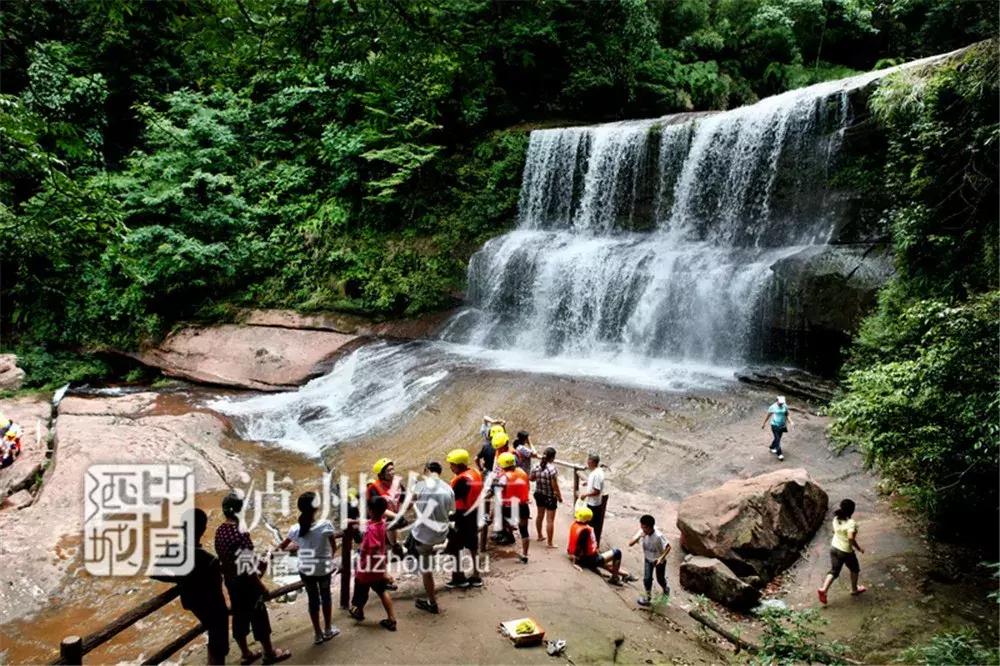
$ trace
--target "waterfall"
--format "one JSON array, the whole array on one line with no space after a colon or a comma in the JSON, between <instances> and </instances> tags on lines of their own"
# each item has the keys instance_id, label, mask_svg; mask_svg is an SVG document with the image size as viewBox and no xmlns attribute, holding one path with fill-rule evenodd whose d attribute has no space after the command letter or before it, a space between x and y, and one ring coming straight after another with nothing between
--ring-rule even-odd
<instances>
[{"instance_id":1,"label":"waterfall","mask_svg":"<svg viewBox=\"0 0 1000 666\"><path fill-rule=\"evenodd\" d=\"M468 271L470 310L454 320L442 335L445 340L489 349L518 351L541 357L590 358L594 356L668 359L676 362L733 366L751 361L760 345L759 314L774 262L811 244L828 242L838 225L837 209L826 205L830 170L851 117L848 91L871 80L871 74L786 93L726 113L673 115L664 118L532 132L524 170L517 229L486 243L471 259Z\"/></svg>"},{"instance_id":2,"label":"waterfall","mask_svg":"<svg viewBox=\"0 0 1000 666\"><path fill-rule=\"evenodd\" d=\"M244 438L274 442L317 456L324 447L398 424L453 371L468 367L575 375L668 390L703 387L731 379L734 367L757 360L764 349L775 346L765 320L774 314L773 266L784 258L834 242L846 215L829 180L852 115L850 93L899 68L921 66L937 57L797 90L726 112L673 115L655 119L535 131L530 136L515 230L487 242L468 262L468 306L451 318L437 340L395 345L376 342L340 360L332 372L293 392L240 400L218 399L209 406L233 416L236 428Z\"/></svg>"}]
</instances>

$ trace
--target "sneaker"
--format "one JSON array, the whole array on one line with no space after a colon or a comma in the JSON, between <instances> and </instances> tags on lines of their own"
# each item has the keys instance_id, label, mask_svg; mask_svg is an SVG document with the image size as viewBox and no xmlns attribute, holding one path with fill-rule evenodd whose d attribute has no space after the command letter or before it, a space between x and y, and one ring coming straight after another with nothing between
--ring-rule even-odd
<instances>
[{"instance_id":1,"label":"sneaker","mask_svg":"<svg viewBox=\"0 0 1000 666\"><path fill-rule=\"evenodd\" d=\"M528 557L523 555L519 556L520 563L527 564L528 562Z\"/></svg>"},{"instance_id":2,"label":"sneaker","mask_svg":"<svg viewBox=\"0 0 1000 666\"><path fill-rule=\"evenodd\" d=\"M612 576L606 580L607 584L614 586L621 587L623 586L622 580L617 576Z\"/></svg>"},{"instance_id":3,"label":"sneaker","mask_svg":"<svg viewBox=\"0 0 1000 666\"><path fill-rule=\"evenodd\" d=\"M637 599L637 605L644 607L651 607L651 602L648 596L642 596Z\"/></svg>"},{"instance_id":4,"label":"sneaker","mask_svg":"<svg viewBox=\"0 0 1000 666\"><path fill-rule=\"evenodd\" d=\"M770 453L777 455L777 450L773 448L769 448Z\"/></svg>"},{"instance_id":5,"label":"sneaker","mask_svg":"<svg viewBox=\"0 0 1000 666\"><path fill-rule=\"evenodd\" d=\"M778 454L778 456L777 456L779 461L783 461L784 459L784 458L783 454Z\"/></svg>"},{"instance_id":6,"label":"sneaker","mask_svg":"<svg viewBox=\"0 0 1000 666\"><path fill-rule=\"evenodd\" d=\"M445 583L446 587L450 589L462 589L467 588L471 585L471 581L463 576L464 577L454 577L450 580Z\"/></svg>"},{"instance_id":7,"label":"sneaker","mask_svg":"<svg viewBox=\"0 0 1000 666\"><path fill-rule=\"evenodd\" d=\"M820 603L824 605L828 604L828 597L827 592L817 588L817 593Z\"/></svg>"},{"instance_id":8,"label":"sneaker","mask_svg":"<svg viewBox=\"0 0 1000 666\"><path fill-rule=\"evenodd\" d=\"M314 636L314 640L313 644L316 645L321 645L324 641L325 640L322 634L317 634Z\"/></svg>"},{"instance_id":9,"label":"sneaker","mask_svg":"<svg viewBox=\"0 0 1000 666\"><path fill-rule=\"evenodd\" d=\"M482 579L478 576L473 576L468 578L468 582L470 586L475 588L479 588L483 587L483 583Z\"/></svg>"}]
</instances>

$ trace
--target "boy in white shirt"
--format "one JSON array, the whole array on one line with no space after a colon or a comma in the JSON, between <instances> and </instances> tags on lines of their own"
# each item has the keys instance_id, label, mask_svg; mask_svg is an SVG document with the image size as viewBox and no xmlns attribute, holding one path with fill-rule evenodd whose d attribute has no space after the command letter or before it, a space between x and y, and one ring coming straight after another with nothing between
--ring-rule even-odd
<instances>
[{"instance_id":1,"label":"boy in white shirt","mask_svg":"<svg viewBox=\"0 0 1000 666\"><path fill-rule=\"evenodd\" d=\"M664 596L669 596L669 587L666 580L666 558L672 548L666 537L655 526L655 518L651 515L647 514L640 517L640 529L629 542L629 546L633 546L641 540L644 554L644 581L645 595L636 601L641 606L647 607L651 605L651 595L654 570L658 584L662 587Z\"/></svg>"}]
</instances>

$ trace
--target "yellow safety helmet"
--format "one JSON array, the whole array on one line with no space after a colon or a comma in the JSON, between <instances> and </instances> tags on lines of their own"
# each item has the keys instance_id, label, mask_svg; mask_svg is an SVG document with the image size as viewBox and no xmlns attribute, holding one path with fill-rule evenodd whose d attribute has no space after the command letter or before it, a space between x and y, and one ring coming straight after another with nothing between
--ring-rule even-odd
<instances>
[{"instance_id":1,"label":"yellow safety helmet","mask_svg":"<svg viewBox=\"0 0 1000 666\"><path fill-rule=\"evenodd\" d=\"M503 452L498 458L498 462L501 468L508 468L516 466L516 458L513 453L507 452Z\"/></svg>"},{"instance_id":2,"label":"yellow safety helmet","mask_svg":"<svg viewBox=\"0 0 1000 666\"><path fill-rule=\"evenodd\" d=\"M388 465L393 464L393 460L384 457L377 460L374 464L372 468L373 473L377 476L380 476L382 472Z\"/></svg>"},{"instance_id":3,"label":"yellow safety helmet","mask_svg":"<svg viewBox=\"0 0 1000 666\"><path fill-rule=\"evenodd\" d=\"M488 432L491 439L499 433L505 433L505 427L500 424L493 424L490 428Z\"/></svg>"},{"instance_id":4,"label":"yellow safety helmet","mask_svg":"<svg viewBox=\"0 0 1000 666\"><path fill-rule=\"evenodd\" d=\"M492 436L491 441L493 449L499 449L507 445L509 441L508 435L504 432L499 432Z\"/></svg>"},{"instance_id":5,"label":"yellow safety helmet","mask_svg":"<svg viewBox=\"0 0 1000 666\"><path fill-rule=\"evenodd\" d=\"M470 461L470 455L467 450L458 448L460 449L455 449L449 452L446 457L446 461L450 464L463 465L468 465Z\"/></svg>"},{"instance_id":6,"label":"yellow safety helmet","mask_svg":"<svg viewBox=\"0 0 1000 666\"><path fill-rule=\"evenodd\" d=\"M593 511L586 506L581 506L575 510L575 519L580 522L589 522L593 517Z\"/></svg>"}]
</instances>

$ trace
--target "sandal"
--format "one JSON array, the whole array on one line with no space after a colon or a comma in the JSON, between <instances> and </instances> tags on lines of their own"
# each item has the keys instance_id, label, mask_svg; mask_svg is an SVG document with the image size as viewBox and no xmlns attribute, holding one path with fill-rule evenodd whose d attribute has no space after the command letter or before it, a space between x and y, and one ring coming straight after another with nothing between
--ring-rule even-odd
<instances>
[{"instance_id":1,"label":"sandal","mask_svg":"<svg viewBox=\"0 0 1000 666\"><path fill-rule=\"evenodd\" d=\"M828 602L828 593L821 589L817 589L817 595L819 600L821 604L826 605Z\"/></svg>"},{"instance_id":2,"label":"sandal","mask_svg":"<svg viewBox=\"0 0 1000 666\"><path fill-rule=\"evenodd\" d=\"M390 631L397 631L397 624L396 620L384 619L379 622L380 626L381 626Z\"/></svg>"},{"instance_id":3,"label":"sandal","mask_svg":"<svg viewBox=\"0 0 1000 666\"><path fill-rule=\"evenodd\" d=\"M240 664L243 666L248 666L256 661L261 658L262 654L261 652L252 652L251 655L241 658Z\"/></svg>"},{"instance_id":4,"label":"sandal","mask_svg":"<svg viewBox=\"0 0 1000 666\"><path fill-rule=\"evenodd\" d=\"M278 649L272 654L264 658L262 663L266 666L288 660L293 655L289 650Z\"/></svg>"},{"instance_id":5,"label":"sandal","mask_svg":"<svg viewBox=\"0 0 1000 666\"><path fill-rule=\"evenodd\" d=\"M316 645L321 645L325 640L323 636L323 634L317 634L314 636L314 640L313 644Z\"/></svg>"},{"instance_id":6,"label":"sandal","mask_svg":"<svg viewBox=\"0 0 1000 666\"><path fill-rule=\"evenodd\" d=\"M364 612L360 609L356 607L349 607L348 612L349 616L359 622L363 621L365 618Z\"/></svg>"},{"instance_id":7,"label":"sandal","mask_svg":"<svg viewBox=\"0 0 1000 666\"><path fill-rule=\"evenodd\" d=\"M341 633L338 627L332 626L323 632L322 637L324 641L330 640L335 637Z\"/></svg>"},{"instance_id":8,"label":"sandal","mask_svg":"<svg viewBox=\"0 0 1000 666\"><path fill-rule=\"evenodd\" d=\"M416 608L426 611L433 614L439 614L439 608L437 604L425 599L418 598L415 602Z\"/></svg>"},{"instance_id":9,"label":"sandal","mask_svg":"<svg viewBox=\"0 0 1000 666\"><path fill-rule=\"evenodd\" d=\"M867 591L867 588L863 586L858 586L858 588L850 593L853 596L857 596Z\"/></svg>"},{"instance_id":10,"label":"sandal","mask_svg":"<svg viewBox=\"0 0 1000 666\"><path fill-rule=\"evenodd\" d=\"M619 587L623 586L622 580L617 576L613 576L608 578L606 582L610 585Z\"/></svg>"}]
</instances>

